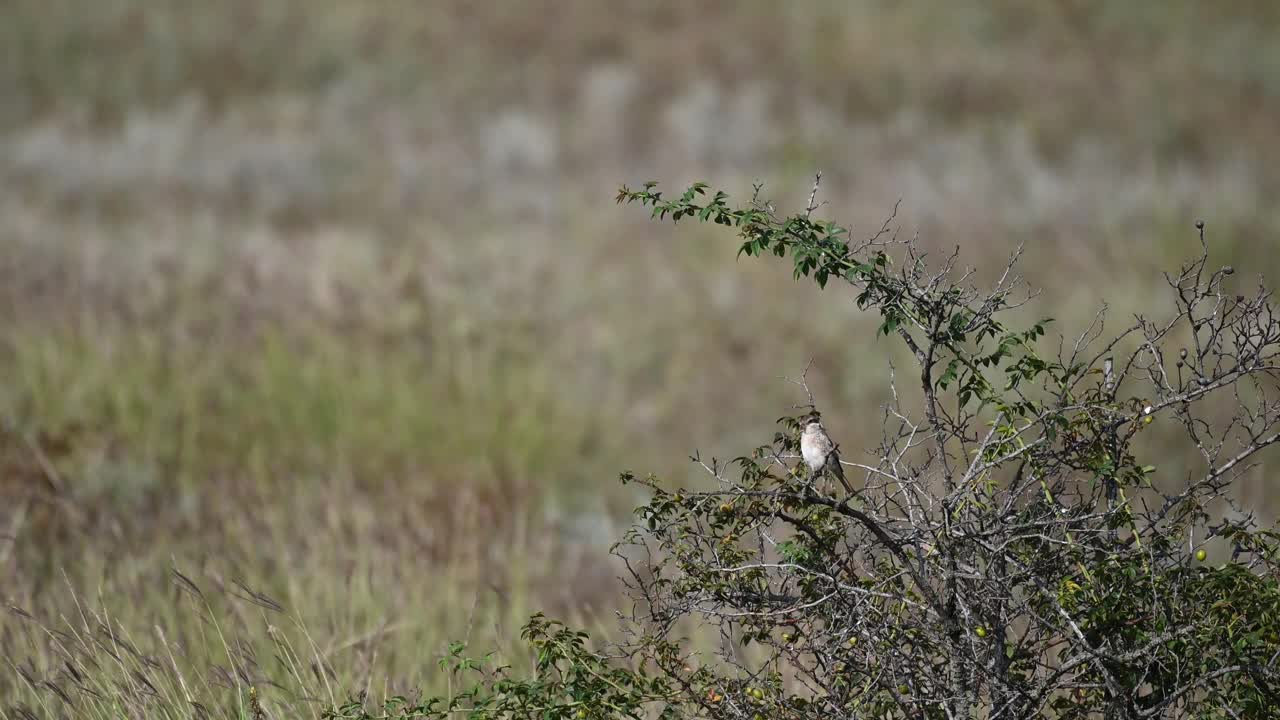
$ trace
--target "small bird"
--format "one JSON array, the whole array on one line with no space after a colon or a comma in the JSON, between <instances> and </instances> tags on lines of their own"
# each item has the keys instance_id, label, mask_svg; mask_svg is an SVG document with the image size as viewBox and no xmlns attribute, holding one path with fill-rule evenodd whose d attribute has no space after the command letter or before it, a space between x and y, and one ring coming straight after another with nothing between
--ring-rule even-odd
<instances>
[{"instance_id":1,"label":"small bird","mask_svg":"<svg viewBox=\"0 0 1280 720\"><path fill-rule=\"evenodd\" d=\"M825 468L829 468L849 493L853 492L845 477L839 459L838 448L832 440L821 423L819 415L815 411L805 422L800 441L801 455L814 478Z\"/></svg>"}]
</instances>

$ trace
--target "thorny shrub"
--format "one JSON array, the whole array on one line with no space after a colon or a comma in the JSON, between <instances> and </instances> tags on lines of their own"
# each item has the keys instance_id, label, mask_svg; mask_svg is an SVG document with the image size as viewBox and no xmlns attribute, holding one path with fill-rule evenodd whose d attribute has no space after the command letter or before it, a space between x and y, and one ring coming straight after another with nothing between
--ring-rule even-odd
<instances>
[{"instance_id":1,"label":"thorny shrub","mask_svg":"<svg viewBox=\"0 0 1280 720\"><path fill-rule=\"evenodd\" d=\"M906 346L914 367L890 372L891 399L882 410L880 446L842 458L846 484L815 477L798 458L801 421L818 409L810 391L802 414L784 417L773 440L730 462L693 458L712 479L709 488L672 490L655 478L622 477L652 491L635 527L616 545L635 603L624 642L592 650L584 636L537 616L525 630L539 662L532 678L516 680L503 668L467 659L457 645L444 665L455 674L477 673L469 691L419 704L392 703L384 717L801 719L854 718L1265 718L1280 713L1280 599L1277 533L1232 501L1232 487L1256 467L1256 453L1280 440L1280 327L1267 289L1237 290L1232 267L1211 268L1202 222L1200 257L1167 278L1172 304L1108 334L1103 310L1084 331L1054 340L1045 335L1051 321L1015 322L1030 296L1015 271L1019 250L984 290L953 255L932 262L915 239L900 239L889 221L868 239L855 241L846 227L814 217L818 183L803 211L783 217L757 194L741 207L699 182L672 199L649 184L620 190L617 201L647 206L656 219L693 219L734 228L742 239L740 255L790 257L796 276L852 293L859 308L878 316L878 334ZM1166 468L1142 455L1142 434L1153 425L1178 428L1197 461ZM690 632L718 636L720 651L699 657L688 640ZM357 702L333 717L369 717Z\"/></svg>"}]
</instances>

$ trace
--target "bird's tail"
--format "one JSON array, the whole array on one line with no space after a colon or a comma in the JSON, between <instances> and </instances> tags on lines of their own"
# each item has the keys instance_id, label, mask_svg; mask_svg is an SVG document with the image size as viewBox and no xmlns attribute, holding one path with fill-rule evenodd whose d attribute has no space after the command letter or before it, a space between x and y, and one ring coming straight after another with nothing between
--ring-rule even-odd
<instances>
[{"instance_id":1,"label":"bird's tail","mask_svg":"<svg viewBox=\"0 0 1280 720\"><path fill-rule=\"evenodd\" d=\"M836 477L849 495L854 495L854 490L846 478L839 456L834 453L829 464L832 472Z\"/></svg>"}]
</instances>

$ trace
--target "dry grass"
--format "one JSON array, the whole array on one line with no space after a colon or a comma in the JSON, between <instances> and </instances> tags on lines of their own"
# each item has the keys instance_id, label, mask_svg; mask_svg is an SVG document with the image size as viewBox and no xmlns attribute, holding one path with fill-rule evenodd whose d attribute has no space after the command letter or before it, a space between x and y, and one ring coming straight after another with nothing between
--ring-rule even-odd
<instances>
[{"instance_id":1,"label":"dry grass","mask_svg":"<svg viewBox=\"0 0 1280 720\"><path fill-rule=\"evenodd\" d=\"M1105 298L1119 315L1148 305L1163 270L1191 254L1194 218L1208 219L1215 255L1245 272L1275 274L1280 182L1280 20L1272 3L993 3L977 7L819 1L786 7L766 2L549 3L122 0L16 0L0 11L0 185L0 465L0 588L23 612L0 623L0 718L51 717L191 716L187 701L249 717L247 687L257 684L267 717L315 715L321 687L385 691L443 687L431 661L451 638L509 650L518 622L537 608L592 623L617 603L605 550L636 500L612 480L624 468L688 482L687 453L735 454L756 444L797 397L779 378L815 360L813 379L844 447L856 447L876 430L859 422L883 398L887 356L846 298L795 284L782 266L733 261L734 241L705 229L657 227L609 202L619 181L707 179L740 192L765 179L784 203L801 199L814 169L824 170L829 215L870 231L902 197L901 226L980 265L1026 242L1028 280L1047 289L1037 310L1076 330ZM282 613L225 594L237 580L274 599ZM250 656L270 682L213 676ZM201 588L185 594L174 568ZM310 671L318 655L334 674Z\"/></svg>"}]
</instances>

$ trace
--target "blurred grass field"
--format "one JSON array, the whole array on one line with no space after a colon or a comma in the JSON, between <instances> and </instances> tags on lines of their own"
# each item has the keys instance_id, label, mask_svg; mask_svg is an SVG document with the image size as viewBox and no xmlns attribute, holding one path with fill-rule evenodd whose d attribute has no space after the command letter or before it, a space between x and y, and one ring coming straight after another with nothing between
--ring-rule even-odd
<instances>
[{"instance_id":1,"label":"blurred grass field","mask_svg":"<svg viewBox=\"0 0 1280 720\"><path fill-rule=\"evenodd\" d=\"M433 662L448 641L463 638L523 663L514 635L527 615L541 609L607 634L620 601L607 551L637 500L614 479L624 469L690 483L689 452L735 456L772 435L773 421L802 399L782 378L806 367L842 446L857 447L879 435L865 420L886 396L889 351L847 296L794 283L784 265L736 260L732 237L690 225L671 230L611 201L620 182L706 180L744 195L758 179L782 209L804 202L814 170L824 171L822 212L869 235L901 198L900 228L983 268L1025 242L1027 281L1045 290L1032 310L1077 333L1106 300L1115 319L1164 307L1160 275L1196 252L1195 219L1207 220L1214 260L1274 278L1280 209L1280 12L1272 2L767 3L438 2L321 0L10 0L0 8L0 576L9 613L0 620L0 717L190 717L191 705L242 712L250 683L277 716L313 716L332 695L447 689ZM1256 506L1273 507L1259 472Z\"/></svg>"}]
</instances>

